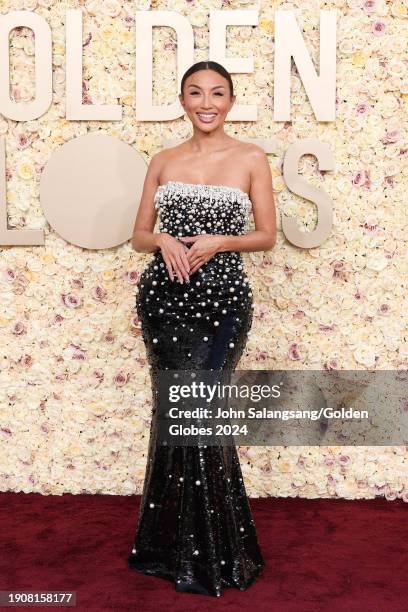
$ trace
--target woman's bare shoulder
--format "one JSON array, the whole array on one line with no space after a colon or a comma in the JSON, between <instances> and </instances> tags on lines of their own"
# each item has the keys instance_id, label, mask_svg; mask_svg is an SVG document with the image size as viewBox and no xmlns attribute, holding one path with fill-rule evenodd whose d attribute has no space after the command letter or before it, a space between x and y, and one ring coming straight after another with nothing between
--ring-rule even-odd
<instances>
[{"instance_id":1,"label":"woman's bare shoulder","mask_svg":"<svg viewBox=\"0 0 408 612\"><path fill-rule=\"evenodd\" d=\"M252 173L253 169L257 167L257 165L261 164L265 164L265 160L267 160L267 156L265 150L260 146L252 142L248 141L236 141L241 144L239 144L236 149L236 154L237 156L236 161L242 169L247 169L248 173Z\"/></svg>"},{"instance_id":2,"label":"woman's bare shoulder","mask_svg":"<svg viewBox=\"0 0 408 612\"><path fill-rule=\"evenodd\" d=\"M247 141L243 142L241 141L243 153L247 154L256 155L265 155L265 150L260 146L252 142Z\"/></svg>"},{"instance_id":3,"label":"woman's bare shoulder","mask_svg":"<svg viewBox=\"0 0 408 612\"><path fill-rule=\"evenodd\" d=\"M157 152L153 157L163 160L169 159L173 157L177 157L178 155L186 150L186 141L170 147L166 147Z\"/></svg>"},{"instance_id":4,"label":"woman's bare shoulder","mask_svg":"<svg viewBox=\"0 0 408 612\"><path fill-rule=\"evenodd\" d=\"M231 147L241 159L244 163L247 160L251 161L256 159L260 157L264 157L266 154L263 148L252 142L248 141L242 141L238 139L233 139L236 144Z\"/></svg>"},{"instance_id":5,"label":"woman's bare shoulder","mask_svg":"<svg viewBox=\"0 0 408 612\"><path fill-rule=\"evenodd\" d=\"M176 145L172 147L167 147L157 152L153 155L151 159L150 164L154 169L159 181L161 180L163 171L170 166L171 162L179 163L180 159L183 160L182 155L185 150L184 141L183 143Z\"/></svg>"}]
</instances>

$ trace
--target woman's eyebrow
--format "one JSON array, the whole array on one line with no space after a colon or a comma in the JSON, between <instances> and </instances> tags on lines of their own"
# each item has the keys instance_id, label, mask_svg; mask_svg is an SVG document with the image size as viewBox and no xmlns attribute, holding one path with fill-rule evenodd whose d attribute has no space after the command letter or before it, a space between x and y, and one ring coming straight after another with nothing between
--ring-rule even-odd
<instances>
[{"instance_id":1,"label":"woman's eyebrow","mask_svg":"<svg viewBox=\"0 0 408 612\"><path fill-rule=\"evenodd\" d=\"M222 88L226 88L224 86L220 85L213 87L212 89ZM189 87L195 87L202 88L198 85L194 84L189 84Z\"/></svg>"}]
</instances>

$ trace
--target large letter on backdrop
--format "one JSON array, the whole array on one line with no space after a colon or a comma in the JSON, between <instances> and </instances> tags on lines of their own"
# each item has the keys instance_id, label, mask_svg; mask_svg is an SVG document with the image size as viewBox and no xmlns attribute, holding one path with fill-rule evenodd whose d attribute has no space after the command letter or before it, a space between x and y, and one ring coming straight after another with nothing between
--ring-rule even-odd
<instances>
[{"instance_id":1,"label":"large letter on backdrop","mask_svg":"<svg viewBox=\"0 0 408 612\"><path fill-rule=\"evenodd\" d=\"M335 121L336 71L336 10L320 11L320 75L317 75L300 30L292 11L284 10L275 11L275 52L274 75L274 121L286 121L290 119L291 58L293 58L314 112L317 121Z\"/></svg>"},{"instance_id":2,"label":"large letter on backdrop","mask_svg":"<svg viewBox=\"0 0 408 612\"><path fill-rule=\"evenodd\" d=\"M26 121L36 119L45 113L49 108L52 102L52 39L50 27L44 18L32 12L25 11L13 11L5 15L0 15L0 112L4 117L17 121ZM17 27L26 27L33 30L35 37L35 99L30 102L16 102L11 100L9 95L10 77L9 32Z\"/></svg>"},{"instance_id":3,"label":"large letter on backdrop","mask_svg":"<svg viewBox=\"0 0 408 612\"><path fill-rule=\"evenodd\" d=\"M0 140L0 246L29 245L45 245L43 230L27 229L8 229L7 220L6 180L5 153L5 137L1 135Z\"/></svg>"},{"instance_id":4,"label":"large letter on backdrop","mask_svg":"<svg viewBox=\"0 0 408 612\"><path fill-rule=\"evenodd\" d=\"M318 210L318 217L316 226L313 231L302 232L299 228L295 219L282 214L282 228L288 240L293 244L302 248L313 248L321 245L328 237L331 231L333 219L331 198L326 192L310 184L298 174L298 164L301 157L306 154L313 154L317 159L319 170L334 170L334 158L327 143L322 142L315 138L306 138L292 144L286 152L283 167L283 174L287 187L293 192L315 203Z\"/></svg>"},{"instance_id":5,"label":"large letter on backdrop","mask_svg":"<svg viewBox=\"0 0 408 612\"><path fill-rule=\"evenodd\" d=\"M82 14L81 10L72 9L74 10L67 10L66 17L66 118L69 120L88 120L109 121L122 119L122 107L119 105L98 105L82 104L82 97L83 60L82 31Z\"/></svg>"},{"instance_id":6,"label":"large letter on backdrop","mask_svg":"<svg viewBox=\"0 0 408 612\"><path fill-rule=\"evenodd\" d=\"M254 10L238 10L234 11L220 10L210 11L210 39L209 58L221 64L231 73L254 73L254 68L253 57L242 58L238 57L226 57L226 29L228 25L258 25L258 11ZM257 121L257 105L241 105L235 104L226 117L226 120L245 121Z\"/></svg>"},{"instance_id":7,"label":"large letter on backdrop","mask_svg":"<svg viewBox=\"0 0 408 612\"><path fill-rule=\"evenodd\" d=\"M177 58L176 62L177 72L176 84L178 93L180 89L181 79L184 73L194 61L194 40L192 27L188 19L182 15L171 11L138 11L136 15L136 119L142 121L160 121L177 119L185 113L177 97L173 103L165 106L153 105L152 100L152 73L153 69L152 52L152 32L153 26L165 26L173 28L177 35Z\"/></svg>"}]
</instances>

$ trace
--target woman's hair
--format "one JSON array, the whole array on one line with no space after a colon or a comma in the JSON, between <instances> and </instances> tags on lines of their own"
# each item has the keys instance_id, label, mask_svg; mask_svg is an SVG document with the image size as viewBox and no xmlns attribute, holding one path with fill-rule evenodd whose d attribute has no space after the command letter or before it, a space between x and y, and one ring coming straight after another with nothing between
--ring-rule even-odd
<instances>
[{"instance_id":1,"label":"woman's hair","mask_svg":"<svg viewBox=\"0 0 408 612\"><path fill-rule=\"evenodd\" d=\"M213 70L217 72L227 80L229 84L230 94L231 98L234 95L233 90L233 84L231 76L229 72L220 64L214 61L201 61L194 64L185 72L182 78L181 83L181 95L183 95L184 85L187 78L192 74L198 71L208 69Z\"/></svg>"}]
</instances>

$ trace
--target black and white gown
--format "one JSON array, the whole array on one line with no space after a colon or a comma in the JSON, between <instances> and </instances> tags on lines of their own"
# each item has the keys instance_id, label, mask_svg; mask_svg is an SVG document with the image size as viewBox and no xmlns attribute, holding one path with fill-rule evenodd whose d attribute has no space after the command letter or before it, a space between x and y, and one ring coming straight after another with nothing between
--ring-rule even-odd
<instances>
[{"instance_id":1,"label":"black and white gown","mask_svg":"<svg viewBox=\"0 0 408 612\"><path fill-rule=\"evenodd\" d=\"M233 372L244 350L253 315L252 293L240 252L220 252L193 274L188 282L171 281L160 250L156 251L140 278L137 289L136 306L149 363L153 397L152 417L146 470L138 523L132 551L128 559L128 566L145 574L157 576L174 582L176 591L219 596L227 586L243 590L253 583L265 565L246 493L236 446L163 446L158 444L155 399L158 370L226 370ZM247 193L239 189L221 185L194 184L170 181L158 187L154 200L159 219L159 231L168 233L176 237L209 234L242 235L247 231L252 204Z\"/></svg>"}]
</instances>

